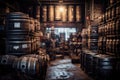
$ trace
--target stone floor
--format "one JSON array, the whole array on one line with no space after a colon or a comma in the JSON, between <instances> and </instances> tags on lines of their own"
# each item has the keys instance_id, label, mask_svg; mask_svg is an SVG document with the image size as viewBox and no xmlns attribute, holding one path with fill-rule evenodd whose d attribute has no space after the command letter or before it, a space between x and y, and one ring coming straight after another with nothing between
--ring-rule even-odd
<instances>
[{"instance_id":1,"label":"stone floor","mask_svg":"<svg viewBox=\"0 0 120 80\"><path fill-rule=\"evenodd\" d=\"M89 77L81 70L80 65L81 64L73 64L71 63L71 59L67 57L63 58L65 59L57 59L51 62L50 63L50 64L47 71L46 80L93 80Z\"/></svg>"}]
</instances>

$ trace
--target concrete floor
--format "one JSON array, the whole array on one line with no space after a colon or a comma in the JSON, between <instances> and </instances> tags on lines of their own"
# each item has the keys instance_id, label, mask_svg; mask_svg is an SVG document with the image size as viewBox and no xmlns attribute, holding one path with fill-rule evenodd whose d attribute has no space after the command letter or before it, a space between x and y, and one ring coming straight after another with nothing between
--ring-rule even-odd
<instances>
[{"instance_id":1,"label":"concrete floor","mask_svg":"<svg viewBox=\"0 0 120 80\"><path fill-rule=\"evenodd\" d=\"M71 63L71 59L68 57L63 58L65 59L57 59L53 61L51 61L47 71L46 80L93 80L85 74L80 67L80 64L73 64Z\"/></svg>"}]
</instances>

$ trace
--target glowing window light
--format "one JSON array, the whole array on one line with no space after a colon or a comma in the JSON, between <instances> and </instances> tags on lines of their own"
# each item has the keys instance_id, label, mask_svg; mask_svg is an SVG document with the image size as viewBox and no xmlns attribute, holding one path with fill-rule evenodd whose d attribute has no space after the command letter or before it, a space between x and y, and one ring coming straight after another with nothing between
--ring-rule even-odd
<instances>
[{"instance_id":1,"label":"glowing window light","mask_svg":"<svg viewBox=\"0 0 120 80\"><path fill-rule=\"evenodd\" d=\"M64 12L64 7L62 6L59 7L60 12Z\"/></svg>"}]
</instances>

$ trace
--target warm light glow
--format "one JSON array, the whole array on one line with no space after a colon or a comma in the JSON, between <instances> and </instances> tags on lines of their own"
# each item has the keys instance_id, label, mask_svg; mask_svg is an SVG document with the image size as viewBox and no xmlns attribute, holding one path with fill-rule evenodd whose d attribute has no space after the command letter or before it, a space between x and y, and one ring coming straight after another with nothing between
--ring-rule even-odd
<instances>
[{"instance_id":1,"label":"warm light glow","mask_svg":"<svg viewBox=\"0 0 120 80\"><path fill-rule=\"evenodd\" d=\"M62 6L61 5L59 9L61 13L62 12L64 11L64 7Z\"/></svg>"}]
</instances>

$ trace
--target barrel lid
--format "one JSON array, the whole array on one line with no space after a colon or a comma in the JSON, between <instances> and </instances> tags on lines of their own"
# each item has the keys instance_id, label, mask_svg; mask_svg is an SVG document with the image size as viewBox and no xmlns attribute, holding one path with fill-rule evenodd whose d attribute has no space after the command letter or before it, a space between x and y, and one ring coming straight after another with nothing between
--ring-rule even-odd
<instances>
[{"instance_id":1,"label":"barrel lid","mask_svg":"<svg viewBox=\"0 0 120 80\"><path fill-rule=\"evenodd\" d=\"M116 58L116 57L104 54L100 54L96 56L99 60L106 61L115 60Z\"/></svg>"},{"instance_id":2,"label":"barrel lid","mask_svg":"<svg viewBox=\"0 0 120 80\"><path fill-rule=\"evenodd\" d=\"M7 13L7 18L29 18L29 16L28 15L21 12L12 12L8 14Z\"/></svg>"}]
</instances>

